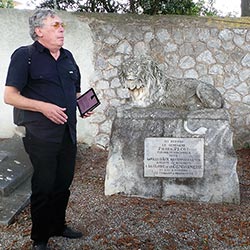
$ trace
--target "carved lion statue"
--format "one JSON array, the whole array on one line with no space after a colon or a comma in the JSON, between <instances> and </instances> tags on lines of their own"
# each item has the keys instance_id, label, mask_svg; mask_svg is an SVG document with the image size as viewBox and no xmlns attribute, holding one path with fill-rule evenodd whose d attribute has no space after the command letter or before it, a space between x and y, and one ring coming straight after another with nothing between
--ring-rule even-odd
<instances>
[{"instance_id":1,"label":"carved lion statue","mask_svg":"<svg viewBox=\"0 0 250 250\"><path fill-rule=\"evenodd\" d=\"M128 59L121 67L120 78L124 87L129 89L133 103L133 105L142 107L153 106L159 106L184 109L189 110L195 110L207 108L218 109L223 108L223 99L219 91L212 85L193 78L168 78L153 60L146 58L139 58L137 59Z\"/></svg>"}]
</instances>

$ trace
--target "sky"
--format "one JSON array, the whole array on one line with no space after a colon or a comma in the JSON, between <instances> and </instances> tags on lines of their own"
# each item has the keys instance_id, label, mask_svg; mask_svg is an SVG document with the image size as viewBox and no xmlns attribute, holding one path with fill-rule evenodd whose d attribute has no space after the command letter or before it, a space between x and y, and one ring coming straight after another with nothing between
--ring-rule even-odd
<instances>
[{"instance_id":1,"label":"sky","mask_svg":"<svg viewBox=\"0 0 250 250\"><path fill-rule=\"evenodd\" d=\"M229 13L233 13L235 17L236 16L239 17L241 12L240 8L241 0L215 0L215 2L214 7L224 16L228 14ZM27 5L30 0L16 0L16 2L18 2L23 3L17 7L19 8L32 8L35 6L29 6Z\"/></svg>"},{"instance_id":2,"label":"sky","mask_svg":"<svg viewBox=\"0 0 250 250\"><path fill-rule=\"evenodd\" d=\"M235 15L239 17L241 12L241 0L215 0L215 2L214 7L219 11L220 11L225 15L230 12L235 14Z\"/></svg>"}]
</instances>

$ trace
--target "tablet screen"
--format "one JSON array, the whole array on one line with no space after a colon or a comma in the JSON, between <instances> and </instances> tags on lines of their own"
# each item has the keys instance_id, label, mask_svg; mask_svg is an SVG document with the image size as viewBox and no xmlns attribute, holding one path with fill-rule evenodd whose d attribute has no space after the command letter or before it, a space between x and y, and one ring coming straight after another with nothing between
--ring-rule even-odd
<instances>
[{"instance_id":1,"label":"tablet screen","mask_svg":"<svg viewBox=\"0 0 250 250\"><path fill-rule=\"evenodd\" d=\"M79 97L77 99L77 105L81 116L82 116L86 113L93 110L94 109L99 105L100 105L100 102L93 88L90 89Z\"/></svg>"}]
</instances>

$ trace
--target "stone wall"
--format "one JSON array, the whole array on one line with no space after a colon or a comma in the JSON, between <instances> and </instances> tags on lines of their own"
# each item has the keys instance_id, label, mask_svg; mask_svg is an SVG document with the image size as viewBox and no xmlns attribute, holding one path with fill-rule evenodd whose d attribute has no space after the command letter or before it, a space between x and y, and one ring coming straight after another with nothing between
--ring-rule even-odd
<instances>
[{"instance_id":1,"label":"stone wall","mask_svg":"<svg viewBox=\"0 0 250 250\"><path fill-rule=\"evenodd\" d=\"M96 75L93 84L98 91L103 103L103 111L102 116L97 117L92 121L100 128L95 140L104 142L108 141L113 115L109 113L110 107L116 107L124 103L128 95L127 89L122 89L119 79L119 67L124 60L130 57L144 55L149 56L159 63L169 77L185 78L196 78L214 85L222 94L225 100L225 107L229 111L234 132L234 141L236 146L241 147L250 143L250 103L250 35L248 19L231 19L199 18L179 16L152 17L146 16L134 16L105 15L90 17L81 15L81 19L89 24L94 36L95 48L94 58Z\"/></svg>"},{"instance_id":2,"label":"stone wall","mask_svg":"<svg viewBox=\"0 0 250 250\"><path fill-rule=\"evenodd\" d=\"M61 17L70 24L66 30L67 38L65 46L74 53L82 71L82 76L85 90L90 86L95 88L102 104L97 108L94 116L84 121L79 121L78 128L81 140L91 144L107 147L109 143L110 134L114 111L120 105L126 103L129 94L127 90L122 88L119 78L119 68L123 61L131 57L145 55L156 61L169 77L188 77L200 79L215 86L222 94L225 100L225 106L230 113L234 134L234 142L237 147L242 147L250 143L250 43L250 22L246 19L239 18L235 19L175 16L164 16L160 17L106 14L107 15L91 14L60 13ZM8 53L1 55L0 62L4 69L1 73L6 73L6 66L14 44L19 47L21 39L14 39L21 36L20 32L27 32L27 25L22 29L30 11L0 10L0 25L11 25L7 37L0 40L1 49L4 42L5 48L10 44ZM7 123L0 122L1 131L7 131L6 126L11 127L11 109L7 109L6 113L8 118ZM4 81L3 74L0 79ZM20 30L15 26L21 26ZM10 38L11 43L7 43Z\"/></svg>"}]
</instances>

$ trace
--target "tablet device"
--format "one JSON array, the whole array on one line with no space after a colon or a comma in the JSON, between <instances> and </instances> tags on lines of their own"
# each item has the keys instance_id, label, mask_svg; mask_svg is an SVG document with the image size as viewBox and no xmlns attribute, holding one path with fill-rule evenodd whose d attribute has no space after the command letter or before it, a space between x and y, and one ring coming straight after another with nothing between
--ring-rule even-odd
<instances>
[{"instance_id":1,"label":"tablet device","mask_svg":"<svg viewBox=\"0 0 250 250\"><path fill-rule=\"evenodd\" d=\"M83 117L85 113L86 113L93 110L99 105L100 105L100 102L93 88L91 88L79 97L77 99L77 104L81 117Z\"/></svg>"}]
</instances>

